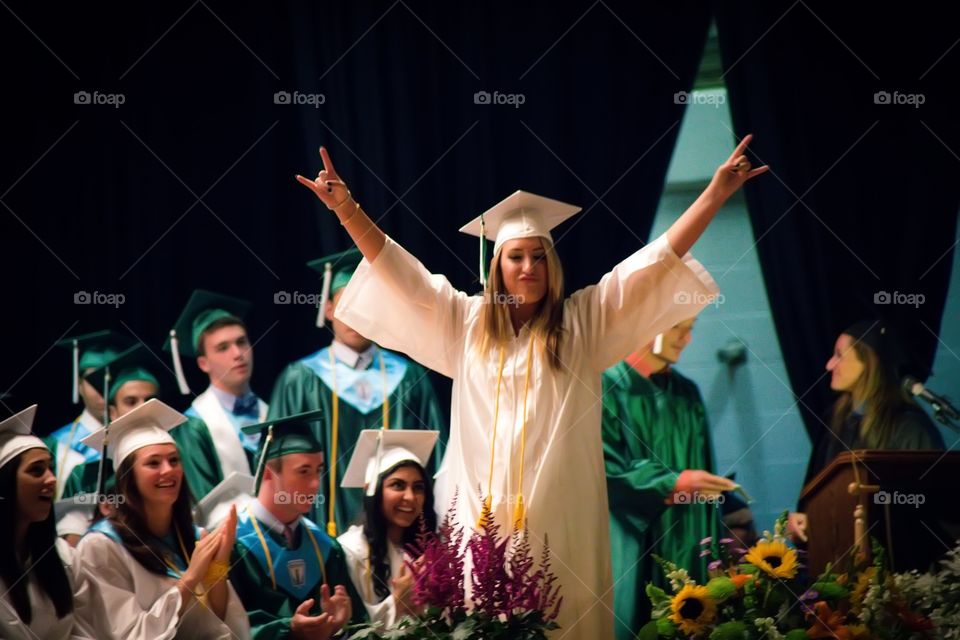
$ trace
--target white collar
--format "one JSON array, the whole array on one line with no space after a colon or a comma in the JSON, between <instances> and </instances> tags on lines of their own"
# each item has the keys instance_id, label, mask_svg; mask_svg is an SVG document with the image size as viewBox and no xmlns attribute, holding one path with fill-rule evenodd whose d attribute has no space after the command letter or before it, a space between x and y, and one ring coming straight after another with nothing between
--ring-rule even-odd
<instances>
[{"instance_id":1,"label":"white collar","mask_svg":"<svg viewBox=\"0 0 960 640\"><path fill-rule=\"evenodd\" d=\"M372 343L365 351L359 353L348 346L334 339L331 343L330 348L335 358L339 361L352 369L363 370L367 369L373 361L376 354L377 346Z\"/></svg>"},{"instance_id":2,"label":"white collar","mask_svg":"<svg viewBox=\"0 0 960 640\"><path fill-rule=\"evenodd\" d=\"M88 409L85 408L77 420L77 421L92 432L98 430L103 427L102 421L92 414Z\"/></svg>"},{"instance_id":3,"label":"white collar","mask_svg":"<svg viewBox=\"0 0 960 640\"><path fill-rule=\"evenodd\" d=\"M284 524L275 516L255 497L249 504L250 514L270 529L279 534L284 536L284 531L288 525L295 532L299 525L300 516L289 525Z\"/></svg>"}]
</instances>

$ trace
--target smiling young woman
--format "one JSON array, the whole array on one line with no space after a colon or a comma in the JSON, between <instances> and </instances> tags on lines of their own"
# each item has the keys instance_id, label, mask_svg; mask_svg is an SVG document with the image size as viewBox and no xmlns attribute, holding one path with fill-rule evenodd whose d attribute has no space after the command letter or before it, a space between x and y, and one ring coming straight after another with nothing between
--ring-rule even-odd
<instances>
[{"instance_id":1,"label":"smiling young woman","mask_svg":"<svg viewBox=\"0 0 960 640\"><path fill-rule=\"evenodd\" d=\"M351 580L362 599L371 622L381 622L390 627L402 616L414 614L412 573L405 562L412 559L405 553L422 529L432 532L437 528L431 479L425 469L439 432L412 430L364 430L361 434L344 477L343 487L365 488L364 513L358 521L339 537L338 541L345 552Z\"/></svg>"},{"instance_id":2,"label":"smiling young woman","mask_svg":"<svg viewBox=\"0 0 960 640\"><path fill-rule=\"evenodd\" d=\"M35 405L0 423L0 523L0 611L0 637L7 639L29 639L58 640L83 636L76 630L72 592L73 586L72 551L65 542L57 538L53 509L56 481L51 465L52 457L44 442L30 433L36 409Z\"/></svg>"},{"instance_id":3,"label":"smiling young woman","mask_svg":"<svg viewBox=\"0 0 960 640\"><path fill-rule=\"evenodd\" d=\"M195 528L191 514L191 499L177 447L168 431L187 418L154 398L109 425L109 438L116 478L116 508L110 516L94 525L77 546L78 564L86 586L77 592L78 618L98 639L145 639L251 637L246 612L227 580L237 518L235 509L214 533L207 534ZM83 440L89 446L100 448L106 435L102 429Z\"/></svg>"}]
</instances>

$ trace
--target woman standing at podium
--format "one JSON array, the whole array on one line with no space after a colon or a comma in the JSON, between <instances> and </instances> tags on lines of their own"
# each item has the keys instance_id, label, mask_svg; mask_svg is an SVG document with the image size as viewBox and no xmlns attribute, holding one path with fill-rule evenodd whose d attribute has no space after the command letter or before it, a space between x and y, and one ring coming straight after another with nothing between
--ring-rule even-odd
<instances>
[{"instance_id":1,"label":"woman standing at podium","mask_svg":"<svg viewBox=\"0 0 960 640\"><path fill-rule=\"evenodd\" d=\"M840 393L824 420L826 426L814 446L804 483L809 482L839 454L849 450L861 449L916 450L946 448L941 434L927 414L902 391L898 369L900 348L886 323L877 320L858 322L847 329L837 338L832 356L825 365L831 375L830 389ZM806 516L802 513L791 513L789 523L794 540L806 541Z\"/></svg>"}]
</instances>

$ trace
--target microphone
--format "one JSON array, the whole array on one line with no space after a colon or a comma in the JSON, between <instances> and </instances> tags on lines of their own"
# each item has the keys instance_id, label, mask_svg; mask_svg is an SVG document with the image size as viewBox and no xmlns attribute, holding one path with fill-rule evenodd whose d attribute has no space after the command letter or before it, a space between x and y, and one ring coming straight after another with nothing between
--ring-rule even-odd
<instances>
[{"instance_id":1,"label":"microphone","mask_svg":"<svg viewBox=\"0 0 960 640\"><path fill-rule=\"evenodd\" d=\"M925 385L915 378L910 376L905 376L902 382L902 389L911 396L921 398L930 404L934 410L934 414L938 421L946 425L951 420L960 420L960 414L947 398L939 395L924 386Z\"/></svg>"}]
</instances>

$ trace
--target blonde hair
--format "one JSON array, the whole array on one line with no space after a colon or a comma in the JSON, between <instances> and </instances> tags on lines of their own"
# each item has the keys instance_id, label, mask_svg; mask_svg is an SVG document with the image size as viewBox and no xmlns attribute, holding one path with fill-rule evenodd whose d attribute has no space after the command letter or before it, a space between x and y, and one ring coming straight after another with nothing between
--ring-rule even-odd
<instances>
[{"instance_id":1,"label":"blonde hair","mask_svg":"<svg viewBox=\"0 0 960 640\"><path fill-rule=\"evenodd\" d=\"M530 322L529 328L534 337L539 355L546 358L552 368L558 371L561 366L560 353L562 332L564 292L562 267L552 243L547 239L541 237L547 269L547 290ZM509 308L512 298L505 289L500 263L503 250L502 245L493 257L489 276L484 294L485 303L480 312L481 331L478 337L478 349L483 356L488 357L491 351L505 346L514 336Z\"/></svg>"},{"instance_id":2,"label":"blonde hair","mask_svg":"<svg viewBox=\"0 0 960 640\"><path fill-rule=\"evenodd\" d=\"M894 372L891 367L883 363L875 350L862 341L855 341L851 347L864 368L853 389L842 393L833 406L831 425L832 430L838 434L854 409L853 402L854 390L865 403L860 429L865 446L872 449L884 449L890 446L894 437L899 414L911 404L904 396L899 386Z\"/></svg>"}]
</instances>

